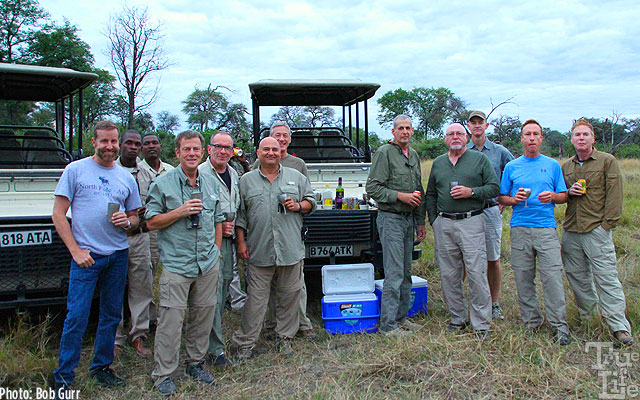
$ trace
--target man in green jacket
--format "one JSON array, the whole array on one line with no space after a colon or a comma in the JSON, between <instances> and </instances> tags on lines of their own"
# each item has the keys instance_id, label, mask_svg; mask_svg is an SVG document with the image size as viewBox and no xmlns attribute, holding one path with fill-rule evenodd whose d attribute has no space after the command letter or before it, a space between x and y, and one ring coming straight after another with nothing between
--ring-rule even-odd
<instances>
[{"instance_id":1,"label":"man in green jacket","mask_svg":"<svg viewBox=\"0 0 640 400\"><path fill-rule=\"evenodd\" d=\"M385 277L382 296L380 324L379 329L383 334L395 336L403 336L421 327L407 320L407 314L410 307L410 294L412 285L411 268L414 234L417 230L418 241L422 241L426 236L425 221L425 209L421 176L420 160L416 151L410 148L409 143L414 131L410 117L401 114L395 117L392 132L394 138L392 142L379 148L374 157L365 190L378 203L377 225L383 251L383 261Z\"/></svg>"}]
</instances>

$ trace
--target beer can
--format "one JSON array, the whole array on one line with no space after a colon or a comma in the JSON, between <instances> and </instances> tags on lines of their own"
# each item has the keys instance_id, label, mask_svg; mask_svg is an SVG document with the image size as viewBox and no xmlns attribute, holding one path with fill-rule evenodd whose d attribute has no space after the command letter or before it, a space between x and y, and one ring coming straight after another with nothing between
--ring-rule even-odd
<instances>
[{"instance_id":1,"label":"beer can","mask_svg":"<svg viewBox=\"0 0 640 400\"><path fill-rule=\"evenodd\" d=\"M244 151L241 148L237 147L233 149L234 155L236 157L242 157L244 155Z\"/></svg>"},{"instance_id":2,"label":"beer can","mask_svg":"<svg viewBox=\"0 0 640 400\"><path fill-rule=\"evenodd\" d=\"M585 179L579 179L578 182L582 187L582 193L585 194L587 193L587 184Z\"/></svg>"},{"instance_id":3,"label":"beer can","mask_svg":"<svg viewBox=\"0 0 640 400\"><path fill-rule=\"evenodd\" d=\"M421 196L421 192L419 191L414 191L413 193L419 196L420 198Z\"/></svg>"}]
</instances>

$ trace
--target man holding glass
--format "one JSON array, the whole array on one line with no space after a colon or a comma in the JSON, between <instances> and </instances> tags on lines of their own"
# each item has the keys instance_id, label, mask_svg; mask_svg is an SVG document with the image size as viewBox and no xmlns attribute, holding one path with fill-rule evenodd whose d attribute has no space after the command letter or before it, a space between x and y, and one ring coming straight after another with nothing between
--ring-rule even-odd
<instances>
[{"instance_id":1,"label":"man holding glass","mask_svg":"<svg viewBox=\"0 0 640 400\"><path fill-rule=\"evenodd\" d=\"M566 312L562 275L562 266L559 243L553 205L565 202L567 198L567 190L560 165L557 161L540 153L540 149L543 139L542 126L531 118L522 125L521 132L524 154L506 165L501 180L499 202L514 209L511 219L511 262L515 278L522 320L529 331L535 332L542 326L543 318L539 309L535 283L536 263L543 286L546 315L558 344L567 346L570 342L568 325L565 320Z\"/></svg>"},{"instance_id":2,"label":"man holding glass","mask_svg":"<svg viewBox=\"0 0 640 400\"><path fill-rule=\"evenodd\" d=\"M428 217L434 232L434 242L435 256L440 272L444 297L449 309L451 319L447 330L451 332L462 331L469 325L469 320L478 338L487 340L491 323L491 299L486 272L487 261L485 239L483 209L484 202L498 194L498 182L490 161L483 153L469 150L466 146L467 134L463 125L455 123L446 128L445 141L449 151L434 160L427 187L426 202ZM463 273L465 269L469 282L470 312L468 311L463 288Z\"/></svg>"}]
</instances>

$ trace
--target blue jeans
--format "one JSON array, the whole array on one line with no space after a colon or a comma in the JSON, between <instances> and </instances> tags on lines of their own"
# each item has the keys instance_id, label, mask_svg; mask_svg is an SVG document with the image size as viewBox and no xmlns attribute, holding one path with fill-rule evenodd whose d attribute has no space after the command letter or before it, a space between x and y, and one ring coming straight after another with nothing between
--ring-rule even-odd
<instances>
[{"instance_id":1,"label":"blue jeans","mask_svg":"<svg viewBox=\"0 0 640 400\"><path fill-rule=\"evenodd\" d=\"M94 357L89 370L110 366L113 361L113 353L116 329L120 321L128 266L128 249L123 249L106 256L90 253L91 257L95 260L95 264L87 268L81 268L72 259L71 263L67 301L67 313L60 343L59 360L59 366L54 372L55 382L60 383L72 384L75 378L74 370L78 363L81 353L82 340L87 326L93 295L97 285L100 297L99 321L94 344Z\"/></svg>"}]
</instances>

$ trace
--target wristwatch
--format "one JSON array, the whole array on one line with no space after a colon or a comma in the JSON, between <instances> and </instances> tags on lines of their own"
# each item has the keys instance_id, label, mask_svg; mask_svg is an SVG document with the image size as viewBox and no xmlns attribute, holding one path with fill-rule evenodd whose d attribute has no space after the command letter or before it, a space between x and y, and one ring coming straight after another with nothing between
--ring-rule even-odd
<instances>
[{"instance_id":1,"label":"wristwatch","mask_svg":"<svg viewBox=\"0 0 640 400\"><path fill-rule=\"evenodd\" d=\"M128 220L128 224L127 227L123 228L126 232L127 231L131 228L132 225L130 220L128 218L127 222Z\"/></svg>"}]
</instances>

